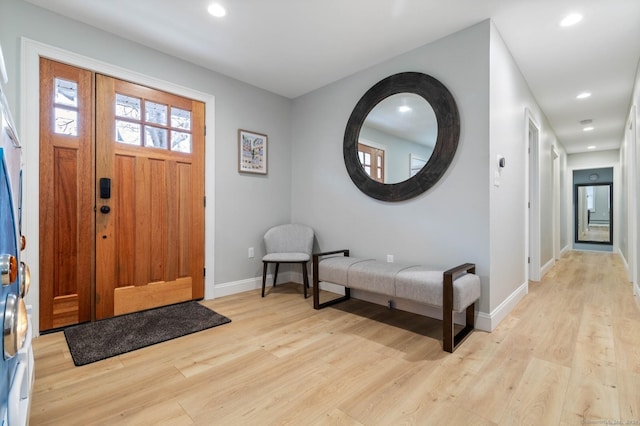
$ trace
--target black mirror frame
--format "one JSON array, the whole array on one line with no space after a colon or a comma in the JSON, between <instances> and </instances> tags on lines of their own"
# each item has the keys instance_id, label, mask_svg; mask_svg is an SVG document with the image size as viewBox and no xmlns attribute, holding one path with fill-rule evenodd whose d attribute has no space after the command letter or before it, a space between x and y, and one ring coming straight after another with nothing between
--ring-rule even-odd
<instances>
[{"instance_id":1,"label":"black mirror frame","mask_svg":"<svg viewBox=\"0 0 640 426\"><path fill-rule=\"evenodd\" d=\"M394 202L407 200L417 196L428 190L442 177L453 160L458 144L460 132L460 117L454 98L447 88L435 78L419 72L403 72L385 78L369 89L357 103L346 125L343 147L343 154L346 168L354 184L364 193L375 199ZM369 178L359 160L357 148L361 128L367 116L378 103L390 96L407 92L417 94L425 99L434 110L437 122L438 132L434 151L425 166L414 176L402 182L390 184L381 183Z\"/></svg>"},{"instance_id":2,"label":"black mirror frame","mask_svg":"<svg viewBox=\"0 0 640 426\"><path fill-rule=\"evenodd\" d=\"M613 245L613 226L614 222L613 201L613 182L595 182L591 183L574 183L574 242L577 244L590 244ZM586 187L589 186L609 186L609 203L610 207L609 216L609 241L580 240L578 234L578 192L580 187Z\"/></svg>"}]
</instances>

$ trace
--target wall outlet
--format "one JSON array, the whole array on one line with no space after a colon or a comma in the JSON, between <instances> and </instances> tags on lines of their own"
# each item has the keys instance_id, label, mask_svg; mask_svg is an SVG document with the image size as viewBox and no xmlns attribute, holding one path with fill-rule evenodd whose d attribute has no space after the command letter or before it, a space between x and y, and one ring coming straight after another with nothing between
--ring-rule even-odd
<instances>
[{"instance_id":1,"label":"wall outlet","mask_svg":"<svg viewBox=\"0 0 640 426\"><path fill-rule=\"evenodd\" d=\"M248 250L248 258L254 258L254 249L253 247L249 247Z\"/></svg>"},{"instance_id":2,"label":"wall outlet","mask_svg":"<svg viewBox=\"0 0 640 426\"><path fill-rule=\"evenodd\" d=\"M387 258L387 262L389 263L393 263L394 261L394 255L389 254L385 257Z\"/></svg>"}]
</instances>

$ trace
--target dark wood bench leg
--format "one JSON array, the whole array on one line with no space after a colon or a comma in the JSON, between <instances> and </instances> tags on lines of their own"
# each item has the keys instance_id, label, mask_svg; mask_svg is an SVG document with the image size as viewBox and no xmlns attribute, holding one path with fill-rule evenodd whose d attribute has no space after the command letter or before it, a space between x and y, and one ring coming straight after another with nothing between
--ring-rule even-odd
<instances>
[{"instance_id":1,"label":"dark wood bench leg","mask_svg":"<svg viewBox=\"0 0 640 426\"><path fill-rule=\"evenodd\" d=\"M313 283L313 289L314 309L318 310L350 299L350 288L345 287L345 295L341 297L322 303L320 303L319 298L319 261L321 256L338 254L341 253L345 256L349 256L349 250L339 250L330 252L314 254L312 259Z\"/></svg>"},{"instance_id":2,"label":"dark wood bench leg","mask_svg":"<svg viewBox=\"0 0 640 426\"><path fill-rule=\"evenodd\" d=\"M466 308L466 323L463 329L456 334L455 329L453 305L453 283L455 276L462 272L471 273L475 273L475 265L471 264L464 264L444 272L443 277L443 349L452 354L458 346L471 334L475 327L475 302Z\"/></svg>"}]
</instances>

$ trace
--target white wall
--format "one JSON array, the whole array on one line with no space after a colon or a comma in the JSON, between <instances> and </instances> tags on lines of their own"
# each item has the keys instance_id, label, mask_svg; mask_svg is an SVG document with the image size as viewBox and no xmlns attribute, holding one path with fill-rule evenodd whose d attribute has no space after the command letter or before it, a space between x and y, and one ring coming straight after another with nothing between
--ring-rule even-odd
<instances>
[{"instance_id":1,"label":"white wall","mask_svg":"<svg viewBox=\"0 0 640 426\"><path fill-rule=\"evenodd\" d=\"M630 242L629 225L630 214L629 209L629 190L632 183L629 179L630 165L628 162L631 152L632 147L623 140L619 150L619 180L616 184L620 187L617 192L621 195L618 212L614 211L618 220L619 237L617 246L622 257L628 267Z\"/></svg>"},{"instance_id":2,"label":"white wall","mask_svg":"<svg viewBox=\"0 0 640 426\"><path fill-rule=\"evenodd\" d=\"M628 198L628 220L626 224L628 235L628 256L627 263L629 267L629 279L633 282L635 295L640 303L640 296L640 224L640 177L640 131L637 126L640 121L640 63L636 73L635 85L629 109L627 122L620 152L620 164L624 166L625 179L629 184L621 190Z\"/></svg>"},{"instance_id":3,"label":"white wall","mask_svg":"<svg viewBox=\"0 0 640 426\"><path fill-rule=\"evenodd\" d=\"M640 171L640 129L637 128L640 121L640 62L639 64L636 76L636 80L629 114L632 122L630 141L635 144L634 150L635 154L635 158L630 158L630 165L631 175L636 185L631 198L635 203L635 215L633 216L635 220L633 228L634 234L633 238L635 273L633 278L634 288L634 292L638 301L640 302L640 206Z\"/></svg>"},{"instance_id":4,"label":"white wall","mask_svg":"<svg viewBox=\"0 0 640 426\"><path fill-rule=\"evenodd\" d=\"M207 247L215 247L215 260L213 248L206 252L208 270L206 284L210 295L212 286L261 276L262 236L269 226L290 221L291 188L291 160L291 100L251 86L56 14L19 0L2 0L0 14L0 38L10 78L8 89L9 102L17 121L29 121L31 117L37 117L37 111L27 111L24 117L19 116L21 100L30 93L20 93L19 78L22 71L20 45L23 37L137 73L215 96L215 120L208 121L207 158L213 158L215 162L207 164L207 189L208 198L206 216L207 235L215 235L215 243L207 240ZM267 176L247 175L237 173L237 131L240 127L269 135L269 163ZM37 230L37 195L25 193L25 227ZM37 169L38 138L23 141L26 159L25 174ZM27 250L34 250L26 255L32 265L37 264L37 245L27 244ZM247 249L251 246L255 247L255 259L247 259ZM32 242L37 241L38 235L33 232L26 237ZM26 92L37 91L38 87L28 87ZM38 126L36 122L26 125Z\"/></svg>"},{"instance_id":5,"label":"white wall","mask_svg":"<svg viewBox=\"0 0 640 426\"><path fill-rule=\"evenodd\" d=\"M560 158L558 183L559 187L559 197L558 197L560 221L560 241L559 248L561 253L569 249L572 241L569 235L570 223L569 219L570 211L568 211L568 207L569 207L565 201L567 197L571 197L571 192L567 192L568 188L567 181L571 181L571 177L568 173L567 160L567 156L565 152L564 155Z\"/></svg>"},{"instance_id":6,"label":"white wall","mask_svg":"<svg viewBox=\"0 0 640 426\"><path fill-rule=\"evenodd\" d=\"M518 292L526 291L527 282L528 230L528 164L526 122L530 116L540 127L539 165L540 211L540 264L544 265L553 259L554 230L553 219L553 198L552 149L554 145L561 159L565 156L563 148L559 145L547 120L538 106L525 80L496 28L491 25L491 89L490 94L491 100L489 174L487 178L491 196L490 215L491 230L490 235L491 258L490 265L491 299L490 306L493 311L510 297L517 297ZM501 172L497 165L498 155L506 159L506 166Z\"/></svg>"}]
</instances>

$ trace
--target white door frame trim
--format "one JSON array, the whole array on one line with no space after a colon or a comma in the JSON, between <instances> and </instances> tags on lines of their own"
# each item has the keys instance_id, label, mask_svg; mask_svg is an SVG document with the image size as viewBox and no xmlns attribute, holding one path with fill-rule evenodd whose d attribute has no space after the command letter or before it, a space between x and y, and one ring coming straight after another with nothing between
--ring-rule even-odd
<instances>
[{"instance_id":1,"label":"white door frame trim","mask_svg":"<svg viewBox=\"0 0 640 426\"><path fill-rule=\"evenodd\" d=\"M527 278L532 281L539 281L541 277L540 252L540 198L539 155L541 132L541 127L528 108L525 108L525 126L524 131L525 143L525 148L528 152L527 171L526 175L527 183L527 195L526 203L530 203L527 218L527 250L529 262L525 269L527 270ZM536 132L536 140L532 142L529 136L531 128L535 128Z\"/></svg>"},{"instance_id":2,"label":"white door frame trim","mask_svg":"<svg viewBox=\"0 0 640 426\"><path fill-rule=\"evenodd\" d=\"M640 146L637 137L636 106L632 104L625 127L625 135L627 146L627 168L629 175L627 179L629 186L626 196L628 200L627 206L629 210L628 219L629 234L630 238L628 243L629 271L629 279L633 284L634 294L640 299L637 289L640 288L639 284L640 254L640 237L638 234L640 230L640 219L638 216L640 212L640 184L637 183L640 176Z\"/></svg>"}]
</instances>

